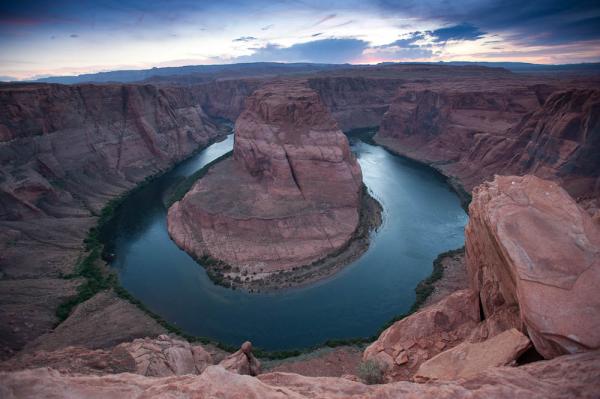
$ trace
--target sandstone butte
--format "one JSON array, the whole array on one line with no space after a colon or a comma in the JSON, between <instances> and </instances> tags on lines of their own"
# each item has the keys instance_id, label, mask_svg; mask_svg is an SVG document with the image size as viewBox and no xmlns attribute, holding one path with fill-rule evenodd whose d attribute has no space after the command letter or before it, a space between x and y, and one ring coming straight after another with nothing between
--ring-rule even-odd
<instances>
[{"instance_id":1,"label":"sandstone butte","mask_svg":"<svg viewBox=\"0 0 600 399\"><path fill-rule=\"evenodd\" d=\"M254 92L246 101L246 107L236 122L233 158L225 160L212 167L204 177L198 180L182 200L173 204L168 213L168 227L170 235L179 246L198 258L207 256L239 269L243 278L261 279L273 272L285 271L316 262L345 247L352 238L359 224L362 190L362 177L360 167L349 147L348 140L338 127L316 92L300 82L279 82L270 84Z\"/></svg>"}]
</instances>

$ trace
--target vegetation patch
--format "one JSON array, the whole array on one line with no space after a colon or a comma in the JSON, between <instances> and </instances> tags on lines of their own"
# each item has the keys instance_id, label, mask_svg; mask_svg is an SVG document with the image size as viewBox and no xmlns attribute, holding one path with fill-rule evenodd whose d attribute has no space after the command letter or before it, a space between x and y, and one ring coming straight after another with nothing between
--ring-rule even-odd
<instances>
[{"instance_id":1,"label":"vegetation patch","mask_svg":"<svg viewBox=\"0 0 600 399\"><path fill-rule=\"evenodd\" d=\"M381 366L376 362L372 360L368 360L360 363L358 367L357 372L358 376L366 383L370 385L375 384L379 384L383 383L383 370Z\"/></svg>"}]
</instances>

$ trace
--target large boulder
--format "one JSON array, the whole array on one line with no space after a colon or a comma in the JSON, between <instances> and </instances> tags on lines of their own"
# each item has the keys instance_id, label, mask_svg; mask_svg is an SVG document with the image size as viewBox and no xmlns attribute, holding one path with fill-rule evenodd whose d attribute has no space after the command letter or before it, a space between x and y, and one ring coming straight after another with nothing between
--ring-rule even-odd
<instances>
[{"instance_id":1,"label":"large boulder","mask_svg":"<svg viewBox=\"0 0 600 399\"><path fill-rule=\"evenodd\" d=\"M523 177L511 176L499 176L475 189L469 210L470 218L466 231L467 265L472 287L478 294L486 317L490 317L508 307L518 307L522 325L538 352L548 359L563 354L600 348L600 296L597 289L600 284L600 230L587 213L560 187L555 183L528 175Z\"/></svg>"},{"instance_id":2,"label":"large boulder","mask_svg":"<svg viewBox=\"0 0 600 399\"><path fill-rule=\"evenodd\" d=\"M387 329L364 351L363 360L376 362L382 369L386 380L408 380L423 362L441 352L458 344L468 337L479 322L480 315L477 295L469 289L456 292L436 303L395 323Z\"/></svg>"},{"instance_id":3,"label":"large boulder","mask_svg":"<svg viewBox=\"0 0 600 399\"><path fill-rule=\"evenodd\" d=\"M145 338L122 344L116 347L115 350L123 350L131 356L135 362L135 373L148 376L163 376L193 374L201 374L207 366L214 364L211 355L200 345L192 345L186 341L174 339L166 335L161 335L155 339Z\"/></svg>"},{"instance_id":4,"label":"large boulder","mask_svg":"<svg viewBox=\"0 0 600 399\"><path fill-rule=\"evenodd\" d=\"M197 182L181 201L177 202L168 210L168 228L171 236L180 247L199 258L206 256L218 260L231 267L224 275L228 279L261 280L272 274L311 264L341 250L351 241L359 223L362 187L361 170L349 147L348 141L315 92L299 82L272 83L257 91L247 99L245 109L236 122L233 159L227 159L212 167L204 177Z\"/></svg>"},{"instance_id":5,"label":"large boulder","mask_svg":"<svg viewBox=\"0 0 600 399\"><path fill-rule=\"evenodd\" d=\"M516 329L510 329L480 343L464 342L451 349L443 352L421 364L414 377L415 381L422 382L430 380L449 380L470 377L488 368L515 364L516 360L530 347L530 340Z\"/></svg>"}]
</instances>

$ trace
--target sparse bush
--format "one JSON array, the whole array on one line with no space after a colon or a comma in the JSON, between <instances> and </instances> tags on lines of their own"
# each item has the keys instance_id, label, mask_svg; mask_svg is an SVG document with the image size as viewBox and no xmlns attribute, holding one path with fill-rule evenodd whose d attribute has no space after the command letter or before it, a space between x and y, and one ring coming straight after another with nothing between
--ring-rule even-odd
<instances>
[{"instance_id":1,"label":"sparse bush","mask_svg":"<svg viewBox=\"0 0 600 399\"><path fill-rule=\"evenodd\" d=\"M373 384L381 384L383 381L383 371L381 366L376 361L372 360L367 360L360 363L357 371L360 378L366 383L370 385Z\"/></svg>"}]
</instances>

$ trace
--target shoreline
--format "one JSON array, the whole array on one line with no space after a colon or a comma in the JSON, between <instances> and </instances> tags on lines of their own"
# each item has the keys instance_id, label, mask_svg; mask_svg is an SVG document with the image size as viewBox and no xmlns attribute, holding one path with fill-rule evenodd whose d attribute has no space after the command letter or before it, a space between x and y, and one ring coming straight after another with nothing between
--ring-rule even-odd
<instances>
[{"instance_id":1,"label":"shoreline","mask_svg":"<svg viewBox=\"0 0 600 399\"><path fill-rule=\"evenodd\" d=\"M425 161L425 160L414 158L400 152L384 142L379 136L377 138L378 130L372 132L368 140L374 145L380 146L393 155L408 161L413 162L419 165L428 167L434 170L448 185L460 200L461 206L468 216L468 207L472 199L471 195L464 187L458 177L446 175L435 163Z\"/></svg>"}]
</instances>

